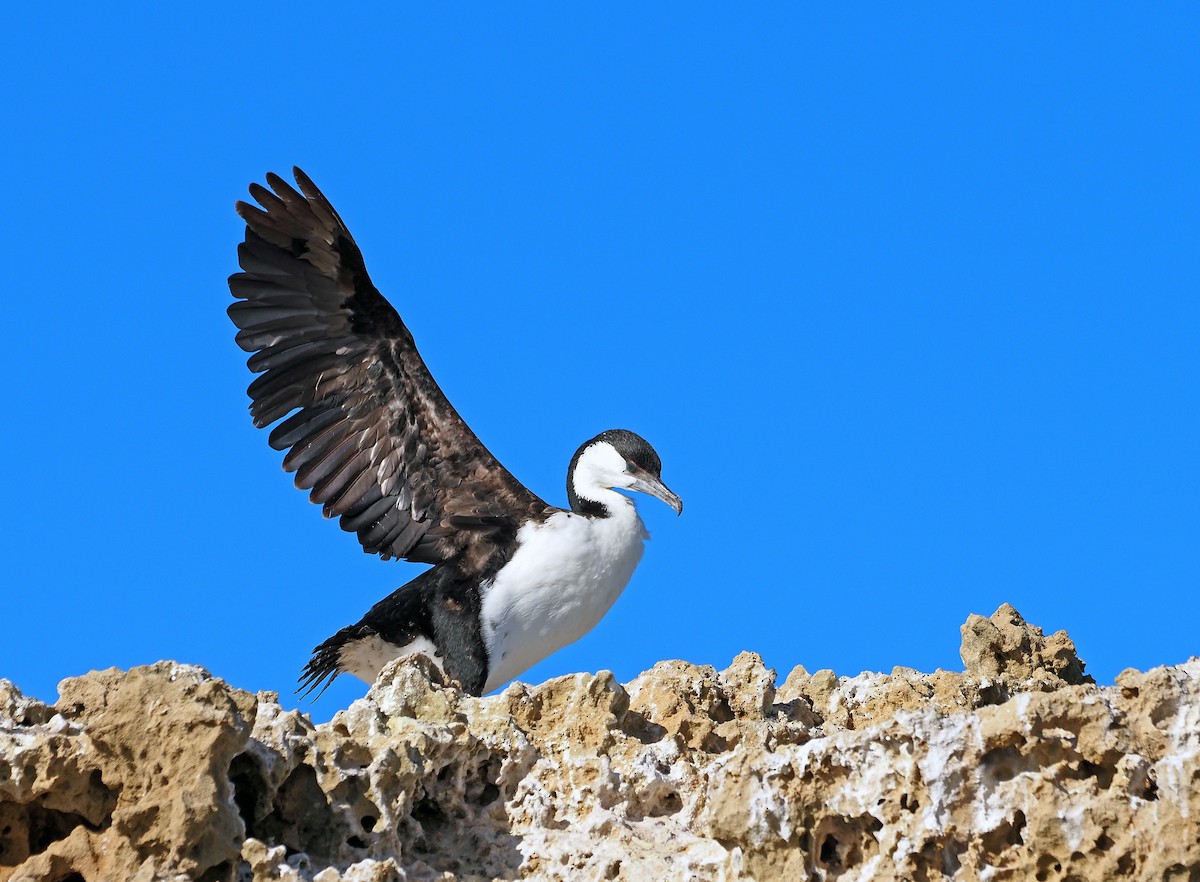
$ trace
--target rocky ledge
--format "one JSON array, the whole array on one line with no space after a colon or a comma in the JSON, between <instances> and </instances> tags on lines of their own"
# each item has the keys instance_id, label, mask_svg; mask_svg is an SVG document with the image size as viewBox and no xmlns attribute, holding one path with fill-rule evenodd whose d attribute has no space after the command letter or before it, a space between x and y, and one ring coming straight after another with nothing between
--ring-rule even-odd
<instances>
[{"instance_id":1,"label":"rocky ledge","mask_svg":"<svg viewBox=\"0 0 1200 882\"><path fill-rule=\"evenodd\" d=\"M480 699L464 696L422 658L390 665L367 696L319 727L299 712L282 710L275 694L241 692L198 668L165 662L125 672L113 669L65 680L57 704L47 707L0 680L0 881L111 882L118 880L373 880L433 879L806 880L1009 880L1200 880L1200 661L1121 675L1112 687L1092 683L1064 631L1047 637L1005 605L989 619L973 615L962 628L965 673L896 670L848 678L796 668L780 686L758 656L744 652L725 670L666 661L622 687L608 672L570 676Z\"/></svg>"}]
</instances>

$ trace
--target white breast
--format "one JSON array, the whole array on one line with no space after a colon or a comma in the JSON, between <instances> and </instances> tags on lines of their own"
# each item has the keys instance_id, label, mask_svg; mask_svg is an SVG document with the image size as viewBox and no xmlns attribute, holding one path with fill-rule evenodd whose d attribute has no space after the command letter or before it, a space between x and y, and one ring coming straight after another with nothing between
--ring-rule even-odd
<instances>
[{"instance_id":1,"label":"white breast","mask_svg":"<svg viewBox=\"0 0 1200 882\"><path fill-rule=\"evenodd\" d=\"M631 501L614 493L622 501L610 507L611 517L594 519L569 512L557 512L541 525L527 525L518 533L518 548L510 562L500 570L490 587L485 586L482 602L483 634L489 658L489 672L484 692L490 692L554 652L584 635L607 613L628 582L641 557L648 534Z\"/></svg>"}]
</instances>

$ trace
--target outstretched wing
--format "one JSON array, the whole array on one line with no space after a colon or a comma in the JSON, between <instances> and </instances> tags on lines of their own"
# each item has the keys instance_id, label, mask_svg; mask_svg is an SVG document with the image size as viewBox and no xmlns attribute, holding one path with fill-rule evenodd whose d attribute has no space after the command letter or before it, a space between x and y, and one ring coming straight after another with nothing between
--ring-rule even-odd
<instances>
[{"instance_id":1,"label":"outstretched wing","mask_svg":"<svg viewBox=\"0 0 1200 882\"><path fill-rule=\"evenodd\" d=\"M436 563L476 552L486 556L524 520L547 512L546 504L514 478L480 442L445 397L427 369L398 313L371 283L358 248L340 217L310 179L297 168L294 172L300 193L275 174L266 175L273 192L255 183L249 189L262 208L239 201L236 211L247 223L245 241L238 248L241 271L229 277L230 290L238 300L227 311L239 331L235 340L250 356L247 367L260 375L248 386L254 425L262 428L286 416L270 433L269 444L286 453L282 465L329 517L339 517L342 529L356 533L365 551L390 558Z\"/></svg>"}]
</instances>

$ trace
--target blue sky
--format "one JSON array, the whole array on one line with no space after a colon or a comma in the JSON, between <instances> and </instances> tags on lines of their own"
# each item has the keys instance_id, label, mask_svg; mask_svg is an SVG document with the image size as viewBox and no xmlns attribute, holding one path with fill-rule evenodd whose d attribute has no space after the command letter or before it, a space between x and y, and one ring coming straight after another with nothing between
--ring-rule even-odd
<instances>
[{"instance_id":1,"label":"blue sky","mask_svg":"<svg viewBox=\"0 0 1200 882\"><path fill-rule=\"evenodd\" d=\"M681 519L651 499L641 506L654 539L626 594L593 633L530 671L526 679L608 668L624 680L668 657L721 666L752 648L783 674L797 663L847 674L902 666L958 669L958 625L1007 601L1048 631L1066 627L1098 679L1200 653L1200 386L1200 113L1199 13L1190 4L969 7L610 4L440 9L217 4L15 11L7 24L3 234L9 258L2 356L8 387L0 452L8 466L0 532L8 588L0 675L47 700L63 676L168 658L202 665L242 688L290 691L311 648L421 569L368 557L296 490L246 413L247 370L224 312L242 226L231 209L250 181L299 163L321 185L355 233L376 283L403 314L434 374L470 425L512 471L548 501L563 505L565 466L578 443L606 427L631 427L657 446L667 481L687 502ZM324 719L366 689L345 677L311 709Z\"/></svg>"}]
</instances>

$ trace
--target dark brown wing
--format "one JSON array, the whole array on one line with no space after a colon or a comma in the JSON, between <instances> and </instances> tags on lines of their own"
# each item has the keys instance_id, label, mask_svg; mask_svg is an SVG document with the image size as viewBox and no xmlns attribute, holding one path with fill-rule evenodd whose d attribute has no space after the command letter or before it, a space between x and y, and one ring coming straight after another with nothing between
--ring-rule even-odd
<instances>
[{"instance_id":1,"label":"dark brown wing","mask_svg":"<svg viewBox=\"0 0 1200 882\"><path fill-rule=\"evenodd\" d=\"M288 451L282 464L328 517L338 516L343 529L357 534L365 552L435 564L453 558L486 556L524 520L546 514L548 506L514 478L481 443L445 398L420 356L400 316L372 284L356 244L332 206L305 174L293 169L300 193L275 174L266 175L273 192L253 183L249 191L263 209L239 201L237 211L247 224L245 242L238 247L242 272L229 277L229 286L237 300L227 311L239 331L235 339L250 355L248 367L261 375L248 387L254 424L261 428L289 414L269 435L272 448Z\"/></svg>"}]
</instances>

